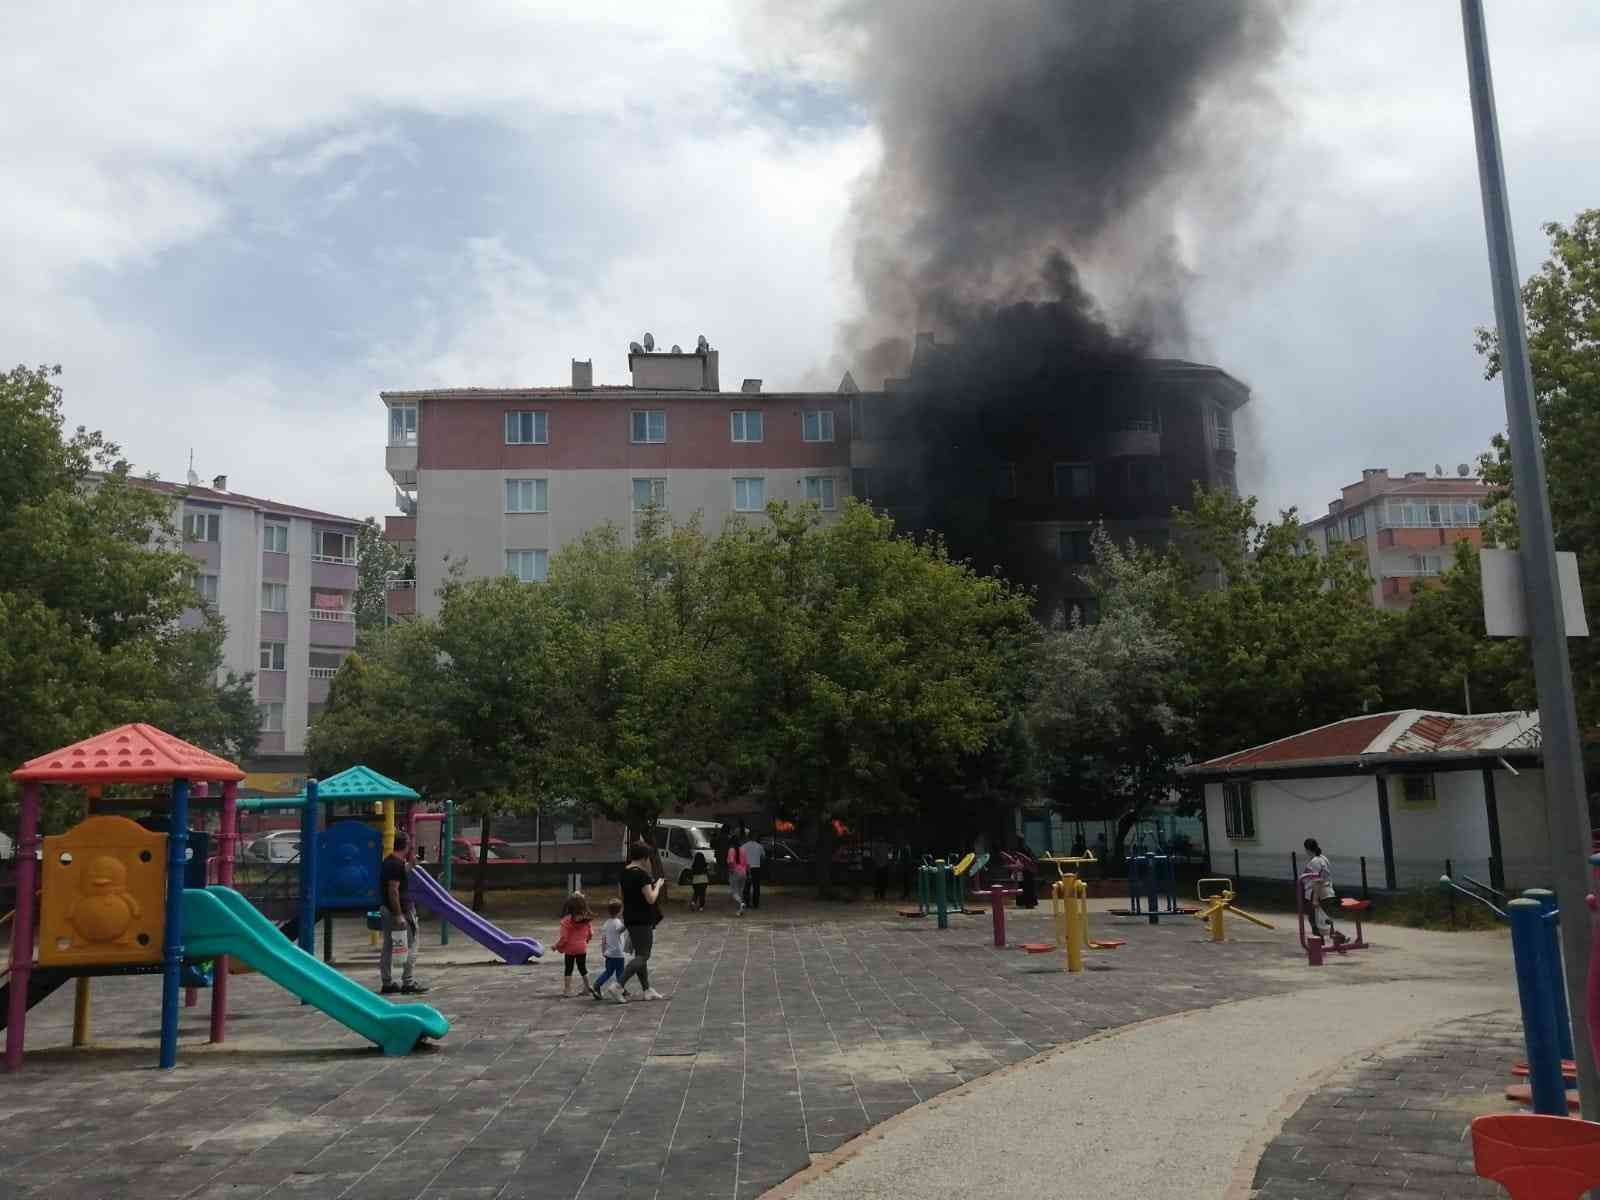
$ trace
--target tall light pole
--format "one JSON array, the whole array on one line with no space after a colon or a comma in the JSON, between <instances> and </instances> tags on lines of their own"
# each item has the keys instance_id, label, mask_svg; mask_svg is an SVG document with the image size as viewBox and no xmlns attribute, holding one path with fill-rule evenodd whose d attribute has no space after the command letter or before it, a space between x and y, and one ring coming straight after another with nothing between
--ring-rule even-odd
<instances>
[{"instance_id":1,"label":"tall light pole","mask_svg":"<svg viewBox=\"0 0 1600 1200\"><path fill-rule=\"evenodd\" d=\"M1469 83L1494 300L1521 540L1520 552L1539 703L1544 782L1554 880L1562 912L1561 922L1573 1040L1583 1117L1600 1119L1600 1084L1585 1018L1590 919L1584 898L1590 886L1591 829L1550 512L1519 287L1501 148L1481 0L1461 0Z\"/></svg>"}]
</instances>

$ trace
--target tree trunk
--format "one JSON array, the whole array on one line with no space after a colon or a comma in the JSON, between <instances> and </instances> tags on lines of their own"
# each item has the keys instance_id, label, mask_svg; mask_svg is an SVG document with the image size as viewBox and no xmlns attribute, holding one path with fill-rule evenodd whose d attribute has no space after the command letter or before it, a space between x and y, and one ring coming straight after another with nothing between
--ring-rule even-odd
<instances>
[{"instance_id":1,"label":"tree trunk","mask_svg":"<svg viewBox=\"0 0 1600 1200\"><path fill-rule=\"evenodd\" d=\"M484 903L487 866L491 832L491 814L487 811L482 815L477 867L475 874L472 910L476 913L481 913Z\"/></svg>"},{"instance_id":2,"label":"tree trunk","mask_svg":"<svg viewBox=\"0 0 1600 1200\"><path fill-rule=\"evenodd\" d=\"M831 817L825 815L820 817L815 842L815 874L818 897L823 899L832 898L832 862L835 845L835 836Z\"/></svg>"}]
</instances>

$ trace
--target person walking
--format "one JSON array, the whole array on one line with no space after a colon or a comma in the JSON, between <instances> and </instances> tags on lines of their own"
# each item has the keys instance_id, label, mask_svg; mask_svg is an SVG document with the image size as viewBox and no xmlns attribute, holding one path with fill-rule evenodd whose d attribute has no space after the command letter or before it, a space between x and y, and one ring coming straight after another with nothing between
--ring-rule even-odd
<instances>
[{"instance_id":1,"label":"person walking","mask_svg":"<svg viewBox=\"0 0 1600 1200\"><path fill-rule=\"evenodd\" d=\"M429 989L415 980L417 955L418 926L414 904L409 894L408 836L403 830L394 834L393 851L381 862L379 878L382 901L382 944L380 956L381 994L420 994ZM393 957L398 944L404 953L401 982L396 984L393 978Z\"/></svg>"},{"instance_id":2,"label":"person walking","mask_svg":"<svg viewBox=\"0 0 1600 1200\"><path fill-rule=\"evenodd\" d=\"M1337 904L1336 892L1332 880L1331 863L1315 838L1307 837L1302 845L1309 856L1301 877L1306 909L1314 935L1320 935L1322 930L1318 919L1325 920L1330 941L1336 943L1346 940L1345 936L1334 928L1331 915L1324 906L1330 903Z\"/></svg>"},{"instance_id":3,"label":"person walking","mask_svg":"<svg viewBox=\"0 0 1600 1200\"><path fill-rule=\"evenodd\" d=\"M650 866L653 850L643 842L636 842L630 847L627 864L621 879L622 918L634 955L626 964L619 980L608 985L613 990L612 999L621 1004L621 993L630 979L637 977L645 1000L659 1000L665 998L649 984L648 962L653 950L654 931L661 918L657 901L665 880L658 876L654 878Z\"/></svg>"},{"instance_id":4,"label":"person walking","mask_svg":"<svg viewBox=\"0 0 1600 1200\"><path fill-rule=\"evenodd\" d=\"M587 967L587 947L592 937L592 915L586 898L582 892L573 892L563 906L557 939L553 948L564 955L563 997L571 996L573 968L579 973L583 991L590 991Z\"/></svg>"},{"instance_id":5,"label":"person walking","mask_svg":"<svg viewBox=\"0 0 1600 1200\"><path fill-rule=\"evenodd\" d=\"M747 866L742 848L736 841L730 841L726 857L726 862L730 897L734 904L737 916L742 917L744 913Z\"/></svg>"},{"instance_id":6,"label":"person walking","mask_svg":"<svg viewBox=\"0 0 1600 1200\"><path fill-rule=\"evenodd\" d=\"M871 853L873 864L873 882L874 898L880 902L886 899L889 884L891 849L883 840L877 839L871 845Z\"/></svg>"},{"instance_id":7,"label":"person walking","mask_svg":"<svg viewBox=\"0 0 1600 1200\"><path fill-rule=\"evenodd\" d=\"M706 895L710 880L710 871L705 852L696 851L691 869L692 896L690 906L692 911L705 911Z\"/></svg>"},{"instance_id":8,"label":"person walking","mask_svg":"<svg viewBox=\"0 0 1600 1200\"><path fill-rule=\"evenodd\" d=\"M747 880L745 889L747 906L753 910L759 910L760 906L764 853L764 847L751 833L741 848L745 859Z\"/></svg>"},{"instance_id":9,"label":"person walking","mask_svg":"<svg viewBox=\"0 0 1600 1200\"><path fill-rule=\"evenodd\" d=\"M620 989L620 980L626 965L624 948L625 926L622 918L623 906L621 900L613 898L607 904L608 919L601 927L601 951L606 967L593 986L592 993L597 1001L604 998L606 985L613 980L618 981L618 997L626 997Z\"/></svg>"}]
</instances>

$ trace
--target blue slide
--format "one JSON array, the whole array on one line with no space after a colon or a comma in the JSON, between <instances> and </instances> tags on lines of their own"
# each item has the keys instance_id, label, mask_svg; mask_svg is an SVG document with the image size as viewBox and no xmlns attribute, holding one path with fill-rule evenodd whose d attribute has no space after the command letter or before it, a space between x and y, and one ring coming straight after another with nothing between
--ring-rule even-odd
<instances>
[{"instance_id":1,"label":"blue slide","mask_svg":"<svg viewBox=\"0 0 1600 1200\"><path fill-rule=\"evenodd\" d=\"M199 960L224 955L236 957L273 981L377 1045L388 1055L406 1055L424 1038L441 1039L449 1030L448 1022L435 1008L422 1004L394 1004L353 981L285 939L277 927L242 895L228 887L187 888L183 893L185 954Z\"/></svg>"}]
</instances>

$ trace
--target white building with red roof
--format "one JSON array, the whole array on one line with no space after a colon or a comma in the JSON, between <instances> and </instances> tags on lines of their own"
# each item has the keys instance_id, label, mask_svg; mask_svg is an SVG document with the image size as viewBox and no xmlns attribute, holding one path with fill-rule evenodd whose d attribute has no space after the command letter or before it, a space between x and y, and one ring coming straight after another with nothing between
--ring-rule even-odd
<instances>
[{"instance_id":1,"label":"white building with red roof","mask_svg":"<svg viewBox=\"0 0 1600 1200\"><path fill-rule=\"evenodd\" d=\"M1447 868L1502 888L1534 886L1547 881L1550 844L1543 789L1540 729L1537 711L1460 715L1414 709L1353 717L1185 767L1181 774L1203 786L1207 852L1213 874L1289 880L1295 860L1305 862L1304 839L1314 837L1332 861L1336 884L1343 890L1424 886L1434 883Z\"/></svg>"}]
</instances>

